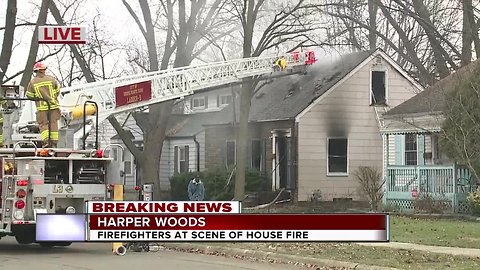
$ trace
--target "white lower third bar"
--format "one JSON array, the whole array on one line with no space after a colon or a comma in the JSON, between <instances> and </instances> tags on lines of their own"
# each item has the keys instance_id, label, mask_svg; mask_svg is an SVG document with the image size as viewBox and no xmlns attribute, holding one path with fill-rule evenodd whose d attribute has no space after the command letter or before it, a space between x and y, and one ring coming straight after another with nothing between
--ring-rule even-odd
<instances>
[{"instance_id":1,"label":"white lower third bar","mask_svg":"<svg viewBox=\"0 0 480 270\"><path fill-rule=\"evenodd\" d=\"M203 231L181 230L159 231L149 230L90 230L89 241L103 241L107 242L118 241L170 241L174 242L187 241L195 241L199 242L212 241L224 241L233 242L238 241L261 242L299 242L304 241L319 242L323 241L354 242L380 242L389 241L386 230L232 230L205 230Z\"/></svg>"}]
</instances>

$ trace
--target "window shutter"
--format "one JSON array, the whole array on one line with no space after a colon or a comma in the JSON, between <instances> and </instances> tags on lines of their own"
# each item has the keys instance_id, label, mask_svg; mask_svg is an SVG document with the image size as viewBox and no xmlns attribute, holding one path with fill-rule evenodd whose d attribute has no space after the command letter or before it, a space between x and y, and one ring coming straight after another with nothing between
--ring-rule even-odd
<instances>
[{"instance_id":1,"label":"window shutter","mask_svg":"<svg viewBox=\"0 0 480 270\"><path fill-rule=\"evenodd\" d=\"M205 96L205 108L208 108L208 96Z\"/></svg>"},{"instance_id":2,"label":"window shutter","mask_svg":"<svg viewBox=\"0 0 480 270\"><path fill-rule=\"evenodd\" d=\"M177 174L179 170L178 169L178 146L175 146L174 149L174 174Z\"/></svg>"},{"instance_id":3,"label":"window shutter","mask_svg":"<svg viewBox=\"0 0 480 270\"><path fill-rule=\"evenodd\" d=\"M193 101L193 98L190 98L190 108L192 111L194 103Z\"/></svg>"},{"instance_id":4,"label":"window shutter","mask_svg":"<svg viewBox=\"0 0 480 270\"><path fill-rule=\"evenodd\" d=\"M251 139L246 141L248 142L247 149L246 161L247 163L247 168L252 168L252 161L253 163L252 154L253 140Z\"/></svg>"},{"instance_id":5,"label":"window shutter","mask_svg":"<svg viewBox=\"0 0 480 270\"><path fill-rule=\"evenodd\" d=\"M397 135L399 134L395 135L395 165L403 165L404 163L403 157L403 153L405 138L404 140L405 136L403 135Z\"/></svg>"},{"instance_id":6,"label":"window shutter","mask_svg":"<svg viewBox=\"0 0 480 270\"><path fill-rule=\"evenodd\" d=\"M424 159L425 145L425 135L421 134L423 135L417 135L417 165L424 165L425 163Z\"/></svg>"},{"instance_id":7,"label":"window shutter","mask_svg":"<svg viewBox=\"0 0 480 270\"><path fill-rule=\"evenodd\" d=\"M262 171L266 171L266 163L267 165L266 156L266 149L267 139L263 139L261 142L261 166L260 170Z\"/></svg>"},{"instance_id":8,"label":"window shutter","mask_svg":"<svg viewBox=\"0 0 480 270\"><path fill-rule=\"evenodd\" d=\"M189 147L187 144L185 147L185 168L187 172L190 172L189 163Z\"/></svg>"},{"instance_id":9,"label":"window shutter","mask_svg":"<svg viewBox=\"0 0 480 270\"><path fill-rule=\"evenodd\" d=\"M220 157L221 165L223 162L223 168L227 168L227 154L226 156L227 150L227 142L225 141L221 147L220 152Z\"/></svg>"},{"instance_id":10,"label":"window shutter","mask_svg":"<svg viewBox=\"0 0 480 270\"><path fill-rule=\"evenodd\" d=\"M221 96L217 95L217 107L220 107L220 97Z\"/></svg>"}]
</instances>

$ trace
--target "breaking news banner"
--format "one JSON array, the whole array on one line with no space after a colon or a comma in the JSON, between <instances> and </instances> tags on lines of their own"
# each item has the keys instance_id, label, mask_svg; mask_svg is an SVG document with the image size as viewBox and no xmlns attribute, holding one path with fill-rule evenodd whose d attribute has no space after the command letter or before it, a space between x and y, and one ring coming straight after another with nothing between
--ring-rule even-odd
<instances>
[{"instance_id":1,"label":"breaking news banner","mask_svg":"<svg viewBox=\"0 0 480 270\"><path fill-rule=\"evenodd\" d=\"M138 214L142 213L146 214L167 213L240 213L241 209L241 203L237 201L214 201L210 202L190 201L185 202L173 201L109 201L105 202L99 201L88 201L86 204L87 213L91 214L94 213L123 213Z\"/></svg>"},{"instance_id":2,"label":"breaking news banner","mask_svg":"<svg viewBox=\"0 0 480 270\"><path fill-rule=\"evenodd\" d=\"M145 242L152 241L175 242L329 242L389 242L389 214L247 214L241 213L241 203L232 201L211 202L141 201L93 201L86 204L87 214L37 214L37 241L76 241L99 242Z\"/></svg>"},{"instance_id":3,"label":"breaking news banner","mask_svg":"<svg viewBox=\"0 0 480 270\"><path fill-rule=\"evenodd\" d=\"M199 241L206 242L219 241L278 242L295 241L299 242L338 241L388 241L388 216L384 214L222 214L145 214L137 215L115 214L90 214L88 218L88 241L164 241L183 242Z\"/></svg>"}]
</instances>

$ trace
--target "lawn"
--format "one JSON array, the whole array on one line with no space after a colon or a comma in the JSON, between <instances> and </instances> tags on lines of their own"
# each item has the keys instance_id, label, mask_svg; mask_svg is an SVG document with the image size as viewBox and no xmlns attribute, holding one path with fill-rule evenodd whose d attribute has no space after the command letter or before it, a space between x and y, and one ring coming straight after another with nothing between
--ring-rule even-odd
<instances>
[{"instance_id":1,"label":"lawn","mask_svg":"<svg viewBox=\"0 0 480 270\"><path fill-rule=\"evenodd\" d=\"M440 219L414 218L398 216L391 216L391 220L390 223L391 241L402 242L407 242L428 245L447 246L473 248L480 248L480 222L445 219Z\"/></svg>"},{"instance_id":2,"label":"lawn","mask_svg":"<svg viewBox=\"0 0 480 270\"><path fill-rule=\"evenodd\" d=\"M313 243L210 243L204 245L217 245L256 250L268 251L283 254L295 255L325 259L353 262L362 264L392 267L404 269L480 269L480 258L470 258L459 256L454 256L414 251L384 248L360 246L353 244Z\"/></svg>"},{"instance_id":3,"label":"lawn","mask_svg":"<svg viewBox=\"0 0 480 270\"><path fill-rule=\"evenodd\" d=\"M458 219L434 218L416 218L394 215L390 215L390 225L391 241L413 243L428 245L445 246L471 248L476 248L480 249L480 222L462 220ZM250 212L276 213L323 213L322 209L318 209L305 207L292 206L290 207L282 207L266 210L264 209Z\"/></svg>"}]
</instances>

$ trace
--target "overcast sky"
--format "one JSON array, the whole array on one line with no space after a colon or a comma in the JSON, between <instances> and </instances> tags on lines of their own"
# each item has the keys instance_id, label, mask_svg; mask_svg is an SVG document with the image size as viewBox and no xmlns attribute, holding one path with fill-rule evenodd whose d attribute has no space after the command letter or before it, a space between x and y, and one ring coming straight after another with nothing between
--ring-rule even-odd
<instances>
[{"instance_id":1,"label":"overcast sky","mask_svg":"<svg viewBox=\"0 0 480 270\"><path fill-rule=\"evenodd\" d=\"M85 22L80 24L90 29L94 17L99 11L101 15L100 27L106 32L103 34L109 37L113 43L119 44L134 43L139 42L143 45L144 41L136 24L121 1L119 0L81 0L84 2L77 11L77 16ZM18 27L15 32L14 48L10 65L7 72L7 76L14 74L23 69L27 58L33 31L33 26ZM36 0L22 0L17 2L17 23L26 22L24 21L33 22L37 20L39 5L40 1ZM38 59L49 53L49 51L60 47L60 45L40 45L38 53ZM5 17L7 2L6 0L0 0L0 25L5 26ZM128 0L132 7L139 15L141 13L137 1ZM57 66L58 64L56 57L52 57L44 62L45 64ZM50 15L47 22L52 23L56 23ZM0 41L3 41L3 31L0 31ZM19 76L14 80L18 83L21 80ZM71 2L76 0L65 0L60 2ZM65 7L59 6L59 10L63 11ZM113 62L116 58L109 59ZM152 7L153 14L155 7ZM70 18L67 13L66 18ZM118 57L123 57L123 54Z\"/></svg>"},{"instance_id":2,"label":"overcast sky","mask_svg":"<svg viewBox=\"0 0 480 270\"><path fill-rule=\"evenodd\" d=\"M90 25L98 10L102 15L101 24L109 37L114 41L121 42L133 39L141 34L130 15L120 0L106 0L102 1L92 0L84 0L84 4L78 11L84 21L83 25L91 29ZM15 32L14 48L10 64L7 75L11 75L22 69L26 61L32 35L33 27L18 27ZM35 22L37 18L39 1L33 0L22 0L17 2L17 23L26 21ZM7 4L7 0L0 0L0 25L5 26L5 17ZM48 53L48 49L56 48L60 45L40 45L38 55L39 58ZM3 37L4 31L0 31L0 50L3 42ZM53 19L50 15L47 22L54 23ZM54 59L46 60L46 64L53 63ZM133 7L136 8L136 2L130 1ZM59 7L61 11L65 9L63 7ZM17 77L17 82L21 79Z\"/></svg>"}]
</instances>

